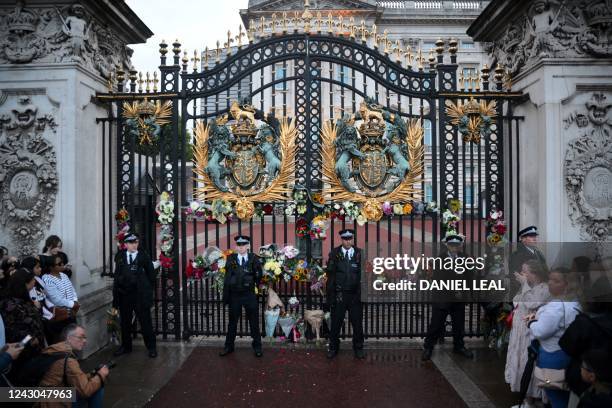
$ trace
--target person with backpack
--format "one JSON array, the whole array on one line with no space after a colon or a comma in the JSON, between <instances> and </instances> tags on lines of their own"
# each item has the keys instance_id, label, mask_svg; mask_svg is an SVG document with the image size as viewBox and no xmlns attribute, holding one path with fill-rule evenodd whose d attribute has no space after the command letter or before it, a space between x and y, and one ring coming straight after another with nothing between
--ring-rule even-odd
<instances>
[{"instance_id":1,"label":"person with backpack","mask_svg":"<svg viewBox=\"0 0 612 408\"><path fill-rule=\"evenodd\" d=\"M104 384L109 374L108 366L103 366L93 374L88 374L82 371L75 353L82 351L88 341L84 328L76 324L70 324L62 330L62 341L45 348L38 359L42 362L43 358L48 357L51 361L47 363L46 370L40 365L39 370L42 374L38 387L75 387L77 395L77 406L86 405L92 408L103 407ZM46 402L38 404L37 407L49 408L70 407L72 403Z\"/></svg>"}]
</instances>

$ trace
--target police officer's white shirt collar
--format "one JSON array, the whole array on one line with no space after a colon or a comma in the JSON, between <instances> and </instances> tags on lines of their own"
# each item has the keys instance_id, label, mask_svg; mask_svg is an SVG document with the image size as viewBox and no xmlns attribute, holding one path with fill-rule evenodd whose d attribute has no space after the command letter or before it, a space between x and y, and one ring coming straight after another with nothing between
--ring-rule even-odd
<instances>
[{"instance_id":1,"label":"police officer's white shirt collar","mask_svg":"<svg viewBox=\"0 0 612 408\"><path fill-rule=\"evenodd\" d=\"M342 247L343 255L345 257L346 257L348 252L349 259L353 257L354 249L353 247L347 249L343 247Z\"/></svg>"},{"instance_id":2,"label":"police officer's white shirt collar","mask_svg":"<svg viewBox=\"0 0 612 408\"><path fill-rule=\"evenodd\" d=\"M138 252L138 250L137 250L133 252L131 252L127 251L127 257L128 263L130 260L130 255L132 259L132 261L136 259Z\"/></svg>"},{"instance_id":3,"label":"police officer's white shirt collar","mask_svg":"<svg viewBox=\"0 0 612 408\"><path fill-rule=\"evenodd\" d=\"M248 261L248 253L243 254L245 255L238 254L238 260L240 265L241 265Z\"/></svg>"}]
</instances>

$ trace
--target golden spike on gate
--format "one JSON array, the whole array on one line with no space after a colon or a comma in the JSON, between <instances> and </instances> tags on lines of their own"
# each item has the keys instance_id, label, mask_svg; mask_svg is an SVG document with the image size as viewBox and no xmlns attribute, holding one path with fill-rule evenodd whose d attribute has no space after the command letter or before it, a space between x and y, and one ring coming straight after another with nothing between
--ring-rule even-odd
<instances>
[{"instance_id":1,"label":"golden spike on gate","mask_svg":"<svg viewBox=\"0 0 612 408\"><path fill-rule=\"evenodd\" d=\"M473 79L475 83L474 90L477 92L479 92L481 87L480 84L480 78L478 73L475 73L473 77Z\"/></svg>"},{"instance_id":2,"label":"golden spike on gate","mask_svg":"<svg viewBox=\"0 0 612 408\"><path fill-rule=\"evenodd\" d=\"M365 21L363 18L361 21L361 25L359 30L361 33L361 39L362 43L367 43L367 36L368 32L366 28Z\"/></svg>"},{"instance_id":3,"label":"golden spike on gate","mask_svg":"<svg viewBox=\"0 0 612 408\"><path fill-rule=\"evenodd\" d=\"M333 29L334 25L333 16L331 12L329 12L328 15L328 19L327 23L328 31L329 34L333 34Z\"/></svg>"},{"instance_id":4,"label":"golden spike on gate","mask_svg":"<svg viewBox=\"0 0 612 408\"><path fill-rule=\"evenodd\" d=\"M157 77L157 71L153 71L153 81L152 79L153 85L153 92L156 93L158 92L158 85L159 81Z\"/></svg>"},{"instance_id":5,"label":"golden spike on gate","mask_svg":"<svg viewBox=\"0 0 612 408\"><path fill-rule=\"evenodd\" d=\"M145 83L146 85L146 90L145 88L146 93L150 93L151 89L150 87L151 81L149 72L147 70L146 75Z\"/></svg>"},{"instance_id":6,"label":"golden spike on gate","mask_svg":"<svg viewBox=\"0 0 612 408\"><path fill-rule=\"evenodd\" d=\"M220 57L221 51L220 44L221 46L219 39L216 43L216 58L215 62L218 64L220 61Z\"/></svg>"},{"instance_id":7,"label":"golden spike on gate","mask_svg":"<svg viewBox=\"0 0 612 408\"><path fill-rule=\"evenodd\" d=\"M316 25L317 27L317 32L320 33L322 32L323 21L322 16L322 14L319 10L317 13Z\"/></svg>"},{"instance_id":8,"label":"golden spike on gate","mask_svg":"<svg viewBox=\"0 0 612 408\"><path fill-rule=\"evenodd\" d=\"M393 50L397 62L401 62L402 49L401 44L399 39L397 39L394 46Z\"/></svg>"},{"instance_id":9,"label":"golden spike on gate","mask_svg":"<svg viewBox=\"0 0 612 408\"><path fill-rule=\"evenodd\" d=\"M112 70L109 74L109 76L107 82L107 89L108 93L112 93L113 91L113 73Z\"/></svg>"},{"instance_id":10,"label":"golden spike on gate","mask_svg":"<svg viewBox=\"0 0 612 408\"><path fill-rule=\"evenodd\" d=\"M338 35L342 35L344 30L343 16L341 15L338 16L337 29L337 33Z\"/></svg>"},{"instance_id":11,"label":"golden spike on gate","mask_svg":"<svg viewBox=\"0 0 612 408\"><path fill-rule=\"evenodd\" d=\"M282 20L283 33L287 33L288 31L288 25L289 21L287 18L287 12L283 12L282 17L283 17Z\"/></svg>"},{"instance_id":12,"label":"golden spike on gate","mask_svg":"<svg viewBox=\"0 0 612 408\"><path fill-rule=\"evenodd\" d=\"M204 56L203 54L204 62L203 60L204 69L206 70L208 69L209 61L209 48L207 47L205 47Z\"/></svg>"},{"instance_id":13,"label":"golden spike on gate","mask_svg":"<svg viewBox=\"0 0 612 408\"><path fill-rule=\"evenodd\" d=\"M430 49L428 58L430 67L430 71L435 71L436 59L434 55L434 50L432 49Z\"/></svg>"},{"instance_id":14,"label":"golden spike on gate","mask_svg":"<svg viewBox=\"0 0 612 408\"><path fill-rule=\"evenodd\" d=\"M410 45L408 45L404 53L405 57L406 68L408 69L412 69L413 62L414 56Z\"/></svg>"},{"instance_id":15,"label":"golden spike on gate","mask_svg":"<svg viewBox=\"0 0 612 408\"><path fill-rule=\"evenodd\" d=\"M388 37L388 31L386 28L383 33L382 39L384 43L384 47L383 50L384 54L388 55L390 53Z\"/></svg>"},{"instance_id":16,"label":"golden spike on gate","mask_svg":"<svg viewBox=\"0 0 612 408\"><path fill-rule=\"evenodd\" d=\"M265 18L263 15L260 19L260 24L259 28L260 36L261 37L263 38L265 34Z\"/></svg>"},{"instance_id":17,"label":"golden spike on gate","mask_svg":"<svg viewBox=\"0 0 612 408\"><path fill-rule=\"evenodd\" d=\"M187 70L189 59L187 50L185 49L183 53L182 61L182 68L183 72L186 72Z\"/></svg>"},{"instance_id":18,"label":"golden spike on gate","mask_svg":"<svg viewBox=\"0 0 612 408\"><path fill-rule=\"evenodd\" d=\"M422 49L420 48L418 49L417 58L417 67L419 71L422 71L424 66L423 67L423 63L425 59L422 54Z\"/></svg>"},{"instance_id":19,"label":"golden spike on gate","mask_svg":"<svg viewBox=\"0 0 612 408\"><path fill-rule=\"evenodd\" d=\"M354 17L350 17L349 21L350 37L350 38L354 40L356 38L356 34L357 28L355 24L355 20Z\"/></svg>"},{"instance_id":20,"label":"golden spike on gate","mask_svg":"<svg viewBox=\"0 0 612 408\"><path fill-rule=\"evenodd\" d=\"M271 17L271 34L273 37L276 33L277 20L277 16L276 13L273 13Z\"/></svg>"},{"instance_id":21,"label":"golden spike on gate","mask_svg":"<svg viewBox=\"0 0 612 408\"><path fill-rule=\"evenodd\" d=\"M143 82L144 84L143 76L142 72L139 72L138 75L138 92L141 93L143 92Z\"/></svg>"},{"instance_id":22,"label":"golden spike on gate","mask_svg":"<svg viewBox=\"0 0 612 408\"><path fill-rule=\"evenodd\" d=\"M250 43L254 42L255 28L255 23L254 19L251 19L249 25L249 27L247 31L247 36Z\"/></svg>"},{"instance_id":23,"label":"golden spike on gate","mask_svg":"<svg viewBox=\"0 0 612 408\"><path fill-rule=\"evenodd\" d=\"M194 51L194 55L191 59L191 60L193 64L193 72L197 72L198 68L198 64L201 60L201 58L199 57L197 49L195 50Z\"/></svg>"},{"instance_id":24,"label":"golden spike on gate","mask_svg":"<svg viewBox=\"0 0 612 408\"><path fill-rule=\"evenodd\" d=\"M235 37L239 50L242 46L242 37L246 36L242 29L242 25L239 25L239 30L237 36Z\"/></svg>"},{"instance_id":25,"label":"golden spike on gate","mask_svg":"<svg viewBox=\"0 0 612 408\"><path fill-rule=\"evenodd\" d=\"M227 35L227 42L223 44L226 49L226 53L228 57L229 56L231 55L231 43L235 42L234 41L230 30L228 30Z\"/></svg>"},{"instance_id":26,"label":"golden spike on gate","mask_svg":"<svg viewBox=\"0 0 612 408\"><path fill-rule=\"evenodd\" d=\"M462 92L463 91L465 90L464 83L464 76L463 72L460 72L459 77L459 88Z\"/></svg>"},{"instance_id":27,"label":"golden spike on gate","mask_svg":"<svg viewBox=\"0 0 612 408\"><path fill-rule=\"evenodd\" d=\"M468 73L465 78L467 91L470 92L472 91L472 76Z\"/></svg>"}]
</instances>

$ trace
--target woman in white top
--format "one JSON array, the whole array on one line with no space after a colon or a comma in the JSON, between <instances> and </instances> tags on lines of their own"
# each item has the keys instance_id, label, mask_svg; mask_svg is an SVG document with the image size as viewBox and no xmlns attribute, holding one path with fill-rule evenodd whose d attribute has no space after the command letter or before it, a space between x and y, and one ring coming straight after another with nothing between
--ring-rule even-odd
<instances>
[{"instance_id":1,"label":"woman in white top","mask_svg":"<svg viewBox=\"0 0 612 408\"><path fill-rule=\"evenodd\" d=\"M63 315L67 312L67 318L55 319L51 323L49 330L50 344L58 343L63 328L72 323L76 323L76 315L80 307L75 289L67 275L61 272L64 266L62 256L56 255L51 260L49 272L42 277L45 286L47 298L55 306L54 311L55 317Z\"/></svg>"},{"instance_id":2,"label":"woman in white top","mask_svg":"<svg viewBox=\"0 0 612 408\"><path fill-rule=\"evenodd\" d=\"M547 269L540 261L531 260L523 263L521 273L515 273L515 277L520 284L520 289L513 299L514 308L505 369L505 380L510 386L512 392L520 392L522 375L528 358L528 348L531 341L525 319L529 314L534 313L549 300L550 296L547 283ZM533 377L527 392L527 402L522 406L526 408L533 405L535 398L542 399L542 390L536 387Z\"/></svg>"},{"instance_id":3,"label":"woman in white top","mask_svg":"<svg viewBox=\"0 0 612 408\"><path fill-rule=\"evenodd\" d=\"M569 292L570 272L567 268L556 268L550 271L548 283L551 300L539 309L535 315L528 315L527 320L531 338L539 341L539 350L536 365L541 368L558 369L565 369L570 362L570 358L560 347L558 343L565 330L573 321L580 310L580 305ZM545 392L553 408L567 408L569 397L569 391L565 391L546 388Z\"/></svg>"}]
</instances>

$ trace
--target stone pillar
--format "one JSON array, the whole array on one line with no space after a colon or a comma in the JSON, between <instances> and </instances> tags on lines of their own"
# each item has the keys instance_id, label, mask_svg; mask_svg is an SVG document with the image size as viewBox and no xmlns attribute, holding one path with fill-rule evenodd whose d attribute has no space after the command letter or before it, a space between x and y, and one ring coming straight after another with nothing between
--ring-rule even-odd
<instances>
[{"instance_id":1,"label":"stone pillar","mask_svg":"<svg viewBox=\"0 0 612 408\"><path fill-rule=\"evenodd\" d=\"M527 96L514 108L514 114L526 117L520 125L520 145L518 154L520 158L519 181L520 201L516 214L521 218L519 228L533 224L540 226L543 242L609 241L612 236L612 121L610 115L612 104L612 44L607 40L612 34L612 5L609 1L599 0L586 3L575 0L561 2L520 0L515 2L492 1L467 32L476 40L489 42L493 65L502 64L513 77L513 91L523 91Z\"/></svg>"},{"instance_id":2,"label":"stone pillar","mask_svg":"<svg viewBox=\"0 0 612 408\"><path fill-rule=\"evenodd\" d=\"M19 0L16 4L0 7L0 31L4 33L0 45L0 191L2 203L0 207L0 244L7 246L12 254L22 256L40 253L46 236L53 234L59 235L73 268L72 280L82 305L78 321L87 327L89 343L85 355L92 352L108 342L104 314L111 300L108 282L102 277L102 188L102 135L95 118L108 116L107 108L96 103L94 97L97 91L106 91L109 76L116 66L131 69L128 43L143 43L152 33L122 1L118 8L102 2L88 2L85 6L71 1L58 1L54 7L30 6Z\"/></svg>"}]
</instances>

